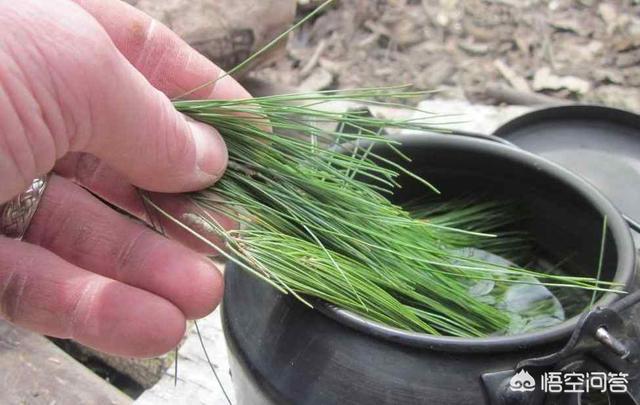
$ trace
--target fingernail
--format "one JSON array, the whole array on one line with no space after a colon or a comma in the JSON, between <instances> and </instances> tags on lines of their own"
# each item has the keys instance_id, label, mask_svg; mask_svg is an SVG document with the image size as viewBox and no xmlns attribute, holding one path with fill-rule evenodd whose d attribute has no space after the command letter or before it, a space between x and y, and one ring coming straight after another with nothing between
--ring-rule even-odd
<instances>
[{"instance_id":1,"label":"fingernail","mask_svg":"<svg viewBox=\"0 0 640 405\"><path fill-rule=\"evenodd\" d=\"M188 118L189 123L196 148L198 168L209 177L214 176L214 181L220 178L226 169L228 158L227 149L224 140L217 130L209 125Z\"/></svg>"}]
</instances>

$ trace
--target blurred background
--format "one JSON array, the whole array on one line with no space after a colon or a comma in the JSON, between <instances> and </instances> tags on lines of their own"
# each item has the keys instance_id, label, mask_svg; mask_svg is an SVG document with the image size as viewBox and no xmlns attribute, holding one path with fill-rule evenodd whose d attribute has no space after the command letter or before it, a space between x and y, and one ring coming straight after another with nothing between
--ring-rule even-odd
<instances>
[{"instance_id":1,"label":"blurred background","mask_svg":"<svg viewBox=\"0 0 640 405\"><path fill-rule=\"evenodd\" d=\"M287 89L312 90L405 84L414 84L417 88L441 90L432 97L468 100L475 103L535 104L554 101L548 97L564 100L597 103L640 111L640 1L632 0L339 0L333 6L292 34L288 42L252 66L245 78L250 78L249 86L261 93ZM129 0L133 4L164 22L194 46L225 68L232 67L322 2L314 0L172 0L165 1Z\"/></svg>"}]
</instances>

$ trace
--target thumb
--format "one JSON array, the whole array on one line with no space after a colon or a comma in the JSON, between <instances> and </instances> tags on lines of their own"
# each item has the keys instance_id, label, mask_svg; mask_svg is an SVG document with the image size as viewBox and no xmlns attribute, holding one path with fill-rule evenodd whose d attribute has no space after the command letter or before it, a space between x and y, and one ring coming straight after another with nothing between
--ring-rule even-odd
<instances>
[{"instance_id":1,"label":"thumb","mask_svg":"<svg viewBox=\"0 0 640 405\"><path fill-rule=\"evenodd\" d=\"M118 54L119 58L113 79L119 85L114 89L110 83L102 83L92 93L92 134L89 141L77 149L94 154L122 173L134 184L151 191L168 192L192 191L210 185L222 176L227 164L227 151L223 139L213 127L190 119L175 110L170 101L164 94L152 87L140 73Z\"/></svg>"},{"instance_id":2,"label":"thumb","mask_svg":"<svg viewBox=\"0 0 640 405\"><path fill-rule=\"evenodd\" d=\"M52 169L56 160L70 151L89 152L104 160L137 186L159 192L181 192L202 188L214 182L222 175L227 163L227 150L218 132L207 125L191 121L175 110L167 97L152 86L142 74L122 55L105 30L90 14L72 2L56 0L54 8L47 2L27 0L13 5L0 3L0 23L9 33L0 40L0 178L0 204L25 188L33 178ZM159 57L155 63L159 66L168 62Z\"/></svg>"}]
</instances>

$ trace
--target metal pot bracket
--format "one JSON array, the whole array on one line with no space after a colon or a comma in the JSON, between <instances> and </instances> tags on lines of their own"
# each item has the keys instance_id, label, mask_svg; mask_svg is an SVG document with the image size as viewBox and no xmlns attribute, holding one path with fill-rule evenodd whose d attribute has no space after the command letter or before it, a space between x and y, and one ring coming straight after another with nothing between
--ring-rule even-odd
<instances>
[{"instance_id":1,"label":"metal pot bracket","mask_svg":"<svg viewBox=\"0 0 640 405\"><path fill-rule=\"evenodd\" d=\"M583 395L590 390L589 384L598 383L594 390L608 394L608 403L614 405L640 405L640 344L638 327L635 323L633 313L640 298L639 290L605 308L596 308L582 315L572 335L566 345L559 351L547 356L523 360L513 369L483 374L481 378L487 394L489 405L536 405L559 404L575 405L584 404ZM567 383L566 376L577 377Z\"/></svg>"}]
</instances>

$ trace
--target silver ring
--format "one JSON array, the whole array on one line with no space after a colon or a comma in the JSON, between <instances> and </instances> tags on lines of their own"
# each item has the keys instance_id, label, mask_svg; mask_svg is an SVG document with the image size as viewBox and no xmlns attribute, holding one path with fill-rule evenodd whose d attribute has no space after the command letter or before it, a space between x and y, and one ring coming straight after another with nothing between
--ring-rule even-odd
<instances>
[{"instance_id":1,"label":"silver ring","mask_svg":"<svg viewBox=\"0 0 640 405\"><path fill-rule=\"evenodd\" d=\"M22 240L28 229L31 221L36 212L41 199L45 191L48 181L48 174L33 180L31 186L0 208L1 213L0 218L0 234L13 239Z\"/></svg>"}]
</instances>

